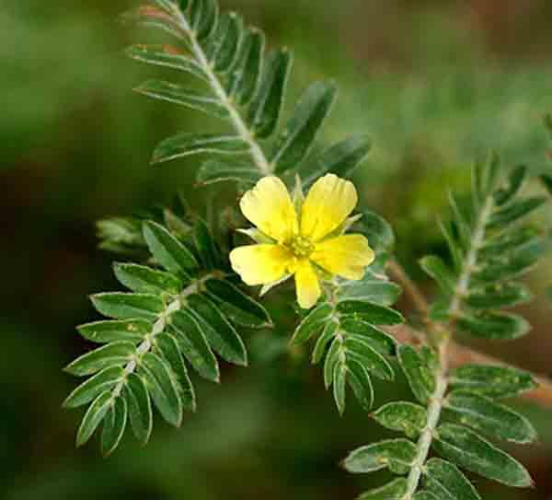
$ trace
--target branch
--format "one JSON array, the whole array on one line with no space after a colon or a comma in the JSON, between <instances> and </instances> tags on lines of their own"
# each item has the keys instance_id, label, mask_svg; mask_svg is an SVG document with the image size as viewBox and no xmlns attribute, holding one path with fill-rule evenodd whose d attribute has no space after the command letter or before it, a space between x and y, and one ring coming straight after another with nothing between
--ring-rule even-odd
<instances>
[{"instance_id":1,"label":"branch","mask_svg":"<svg viewBox=\"0 0 552 500\"><path fill-rule=\"evenodd\" d=\"M192 282L189 286L187 286L173 302L169 303L159 315L157 321L153 324L151 332L147 335L143 342L138 346L136 358L129 361L124 369L124 376L113 389L111 399L114 400L120 395L127 381L128 376L132 373L136 371L143 356L151 350L154 345L155 337L163 332L170 320L171 315L180 310L185 302L186 298L200 291L205 282L216 277L214 273L210 273L202 278Z\"/></svg>"},{"instance_id":2,"label":"branch","mask_svg":"<svg viewBox=\"0 0 552 500\"><path fill-rule=\"evenodd\" d=\"M410 299L417 310L422 315L424 322L428 321L427 314L428 316L429 307L424 295L415 283L410 278L399 262L395 260L391 260L388 264L388 269L390 274L395 280L404 289L405 293Z\"/></svg>"},{"instance_id":3,"label":"branch","mask_svg":"<svg viewBox=\"0 0 552 500\"><path fill-rule=\"evenodd\" d=\"M434 434L439 424L444 400L448 387L448 378L447 374L448 370L448 355L447 351L450 345L449 341L445 340L441 344L439 353L440 365L439 372L436 377L436 381L435 390L431 397L427 411L427 423L416 444L417 452L415 459L407 479L407 489L403 499L408 500L413 499L418 487L431 447Z\"/></svg>"},{"instance_id":4,"label":"branch","mask_svg":"<svg viewBox=\"0 0 552 500\"><path fill-rule=\"evenodd\" d=\"M208 78L208 82L212 88L214 93L228 111L231 121L235 129L243 141L249 146L251 155L256 165L263 175L269 175L272 171L272 167L268 161L261 147L255 139L253 134L250 130L237 109L232 99L225 90L223 85L216 74L203 49L199 43L195 32L191 27L188 21L177 5L173 4L172 9L182 28L190 38L191 49L197 61L200 65Z\"/></svg>"},{"instance_id":5,"label":"branch","mask_svg":"<svg viewBox=\"0 0 552 500\"><path fill-rule=\"evenodd\" d=\"M448 355L449 369L453 369L468 363L475 364L485 364L507 366L522 369L495 357L482 353L471 348L451 341L448 350ZM524 393L520 397L544 407L552 408L552 380L546 376L533 373L529 372L539 385L537 388L529 392ZM385 328L385 331L391 335L399 342L404 344L419 345L423 342L423 334L406 325L400 325L400 326Z\"/></svg>"}]
</instances>

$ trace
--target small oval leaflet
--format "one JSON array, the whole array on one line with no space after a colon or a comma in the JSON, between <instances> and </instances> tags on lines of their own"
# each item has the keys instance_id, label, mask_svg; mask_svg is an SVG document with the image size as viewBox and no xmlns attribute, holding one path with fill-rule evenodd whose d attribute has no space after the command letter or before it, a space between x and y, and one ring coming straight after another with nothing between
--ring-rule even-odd
<instances>
[{"instance_id":1,"label":"small oval leaflet","mask_svg":"<svg viewBox=\"0 0 552 500\"><path fill-rule=\"evenodd\" d=\"M533 482L527 470L516 460L479 436L474 432L463 426L452 424L443 424L437 430L436 437L432 444L433 448L443 457L466 469L488 478L510 486L521 487L531 487Z\"/></svg>"},{"instance_id":2,"label":"small oval leaflet","mask_svg":"<svg viewBox=\"0 0 552 500\"><path fill-rule=\"evenodd\" d=\"M416 447L412 442L405 439L397 439L393 440L386 440L373 444L361 447L350 453L343 463L346 470L352 473L366 473L373 472L388 467L392 469L399 469L403 474L407 472L414 462L416 454Z\"/></svg>"},{"instance_id":3,"label":"small oval leaflet","mask_svg":"<svg viewBox=\"0 0 552 500\"><path fill-rule=\"evenodd\" d=\"M425 408L419 405L407 402L396 402L384 405L371 415L379 424L389 429L397 431L404 432L407 436L412 438L419 434L425 428L427 421L427 412Z\"/></svg>"}]
</instances>

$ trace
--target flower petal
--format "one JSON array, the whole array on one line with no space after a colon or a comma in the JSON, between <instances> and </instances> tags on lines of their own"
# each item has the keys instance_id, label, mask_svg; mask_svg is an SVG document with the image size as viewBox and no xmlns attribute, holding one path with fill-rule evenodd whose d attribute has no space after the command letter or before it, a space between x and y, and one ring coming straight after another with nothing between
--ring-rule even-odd
<instances>
[{"instance_id":1,"label":"flower petal","mask_svg":"<svg viewBox=\"0 0 552 500\"><path fill-rule=\"evenodd\" d=\"M370 248L367 240L364 236L356 234L341 236L316 244L315 251L311 254L310 258L326 271L344 278L354 280L361 280L365 272L365 267L370 265L373 261L375 257L374 251Z\"/></svg>"},{"instance_id":2,"label":"flower petal","mask_svg":"<svg viewBox=\"0 0 552 500\"><path fill-rule=\"evenodd\" d=\"M321 296L321 291L319 279L313 267L309 261L305 259L298 262L295 276L297 297L300 307L304 309L309 309L315 305Z\"/></svg>"},{"instance_id":3,"label":"flower petal","mask_svg":"<svg viewBox=\"0 0 552 500\"><path fill-rule=\"evenodd\" d=\"M302 207L301 230L302 235L314 241L318 241L339 227L346 219L354 209L358 201L356 189L350 181L343 180L333 174L329 174L316 181L312 186Z\"/></svg>"},{"instance_id":4,"label":"flower petal","mask_svg":"<svg viewBox=\"0 0 552 500\"><path fill-rule=\"evenodd\" d=\"M251 286L268 284L279 280L285 275L287 266L292 256L290 252L285 247L278 245L263 244L259 245L252 245L235 248L230 254L231 265L235 272L239 274L242 279L246 284Z\"/></svg>"},{"instance_id":5,"label":"flower petal","mask_svg":"<svg viewBox=\"0 0 552 500\"><path fill-rule=\"evenodd\" d=\"M261 179L254 188L244 194L241 200L240 205L242 212L246 218L267 235L282 243L288 240L298 232L298 226L297 215L289 193L285 185L279 178L272 176Z\"/></svg>"}]
</instances>

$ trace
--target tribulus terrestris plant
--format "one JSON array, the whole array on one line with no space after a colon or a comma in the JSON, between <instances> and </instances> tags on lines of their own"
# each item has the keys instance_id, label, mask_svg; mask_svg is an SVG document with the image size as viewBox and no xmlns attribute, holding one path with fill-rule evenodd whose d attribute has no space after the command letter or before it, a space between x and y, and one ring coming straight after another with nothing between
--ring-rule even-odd
<instances>
[{"instance_id":1,"label":"tribulus terrestris plant","mask_svg":"<svg viewBox=\"0 0 552 500\"><path fill-rule=\"evenodd\" d=\"M544 230L529 216L546 202L546 196L523 194L529 180L526 167L504 167L496 154L474 165L470 197L450 195L450 214L439 223L451 257L448 261L432 255L421 259L421 268L435 280L439 293L430 305L393 257L394 237L390 224L358 203L357 191L349 178L371 149L365 136L354 136L311 154L316 138L337 94L332 84L316 81L305 90L286 124L278 127L292 58L289 51L277 49L266 52L263 32L247 26L238 14L220 12L216 0L152 0L125 18L165 31L175 39L172 45L136 45L127 50L130 58L175 70L170 76L183 84L151 79L136 89L141 94L197 110L224 121L226 133L182 132L162 142L152 155L154 164L198 154L202 161L197 173L198 185L233 182L239 192L242 229L193 216L182 201L146 217L109 219L98 223L102 248L132 258L134 262L114 264L115 277L128 290L92 295L93 306L107 319L79 326L81 336L102 346L81 356L66 368L69 373L87 378L65 401L66 408L88 406L77 435L77 445L85 444L100 426L102 452L107 455L116 449L128 425L141 444L148 443L152 430L154 406L167 422L179 427L184 412L197 410L193 374L218 383L220 360L244 366L249 362L240 329L269 327L274 323L262 304L265 293L289 280L295 284L299 316L290 344L312 343L312 362L321 364L324 385L332 390L338 412L344 413L348 392L379 424L404 436L368 444L351 452L341 463L351 473L368 473L387 468L398 477L380 488L364 493L361 499L474 500L481 498L463 470L515 487L532 487L531 477L522 464L497 446L496 442L531 443L537 436L530 422L500 400L525 394L538 398L536 377L457 344L465 336L502 341L520 338L530 330L526 319L504 310L531 300L531 293L519 279L548 250ZM405 372L414 400L392 402L374 410L373 377L392 383L398 369ZM407 320L393 307L403 287L419 311Z\"/></svg>"}]
</instances>

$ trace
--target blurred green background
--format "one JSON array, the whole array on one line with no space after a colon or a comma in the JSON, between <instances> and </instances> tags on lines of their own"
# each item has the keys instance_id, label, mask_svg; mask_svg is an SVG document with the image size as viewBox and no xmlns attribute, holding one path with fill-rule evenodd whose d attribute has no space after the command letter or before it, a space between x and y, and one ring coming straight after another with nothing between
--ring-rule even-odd
<instances>
[{"instance_id":1,"label":"blurred green background","mask_svg":"<svg viewBox=\"0 0 552 500\"><path fill-rule=\"evenodd\" d=\"M208 127L208 121L192 113L134 95L130 90L153 72L124 58L123 47L150 39L150 34L119 22L119 14L137 3L133 0L49 0L2 0L0 11L0 277L0 338L0 498L13 500L113 498L122 499L295 499L354 498L363 488L384 482L384 474L369 478L349 476L338 467L338 460L354 447L371 441L384 434L352 403L345 417L340 419L316 369L309 367L306 351L289 352L285 344L295 318L288 304L271 304L282 326L275 331L247 334L252 363L248 370L226 368L221 387L199 384L199 409L177 432L158 421L151 444L144 450L128 439L112 459L103 460L94 444L75 451L74 436L81 415L59 409L61 402L76 382L60 369L89 346L78 338L73 325L95 319L86 295L116 287L110 271L111 256L96 250L94 221L109 215L125 215L168 199L181 188L192 205L200 208L211 191L192 187L197 159L152 168L147 162L157 141L181 129ZM292 46L296 56L289 101L312 79L331 78L337 82L341 93L323 140L337 139L348 133L370 133L376 145L370 158L356 174L363 202L387 216L398 232L398 253L416 276L415 260L428 251L442 251L435 221L443 212L448 187L464 192L469 188L469 161L492 147L503 153L506 164L526 163L534 172L552 169L545 156L550 145L541 124L543 114L552 110L552 3L548 0L339 0L224 0L222 6L242 12L250 22L266 30L272 42ZM520 493L476 479L486 499L546 499L552 497L552 412L526 406L542 436L536 447L511 450L529 466L538 489ZM495 354L537 371L550 374L552 309L543 299L523 309L535 327L529 339L489 349ZM541 293L552 279L550 262L530 277L534 290ZM378 403L409 395L403 388L378 387ZM231 186L224 186L229 200L235 196Z\"/></svg>"}]
</instances>

